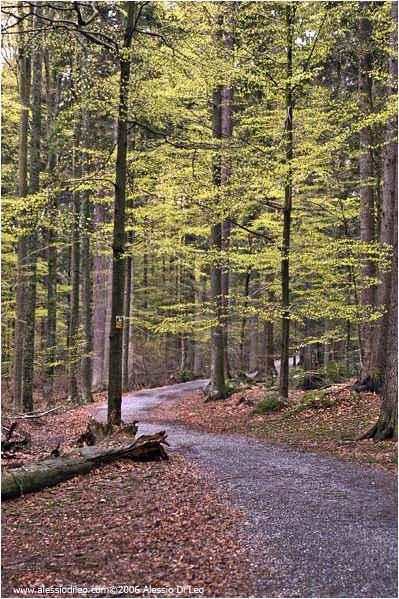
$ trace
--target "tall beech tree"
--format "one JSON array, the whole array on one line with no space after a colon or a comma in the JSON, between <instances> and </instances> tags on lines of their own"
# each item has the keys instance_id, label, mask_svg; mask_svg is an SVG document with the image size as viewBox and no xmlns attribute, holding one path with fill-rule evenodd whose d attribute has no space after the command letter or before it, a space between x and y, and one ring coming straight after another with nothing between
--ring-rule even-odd
<instances>
[{"instance_id":1,"label":"tall beech tree","mask_svg":"<svg viewBox=\"0 0 399 599\"><path fill-rule=\"evenodd\" d=\"M398 168L397 123L396 104L390 109L396 112L388 120L386 127L386 142L384 160L384 178L382 212L380 234L380 242L383 251L388 247L392 246L392 270L380 274L381 282L377 290L377 302L384 310L374 332L374 342L371 366L367 374L369 378L368 385L382 392L382 403L380 416L376 424L365 434L365 438L374 438L379 440L389 438L397 438L398 373L398 309L397 300L398 278L398 191L397 186ZM386 88L387 99L391 102L396 96L398 87L397 82L397 40L398 6L397 2L392 2L392 29L390 35L390 53L388 65L388 80Z\"/></svg>"},{"instance_id":2,"label":"tall beech tree","mask_svg":"<svg viewBox=\"0 0 399 599\"><path fill-rule=\"evenodd\" d=\"M285 157L287 168L285 184L284 214L281 271L282 299L281 344L280 380L279 389L282 397L288 397L289 352L290 328L290 285L289 262L291 231L292 189L293 131L293 84L292 80L293 72L293 31L296 6L291 2L287 2L285 9L286 27L286 76L285 99L286 116L285 127Z\"/></svg>"},{"instance_id":3,"label":"tall beech tree","mask_svg":"<svg viewBox=\"0 0 399 599\"><path fill-rule=\"evenodd\" d=\"M33 386L35 351L36 296L37 272L37 232L35 226L35 211L33 209L32 220L26 242L26 264L27 272L24 301L25 305L24 317L25 321L23 355L22 388L22 404L25 411L33 411ZM32 114L30 148L29 189L29 193L39 205L40 180L41 162L41 135L42 113L41 107L42 99L42 65L43 61L42 40L39 34L35 41L32 59ZM33 12L34 16L33 27L40 31L42 7L40 2L35 2Z\"/></svg>"},{"instance_id":4,"label":"tall beech tree","mask_svg":"<svg viewBox=\"0 0 399 599\"><path fill-rule=\"evenodd\" d=\"M128 118L129 83L131 66L130 50L136 23L136 4L128 1L125 5L127 10L123 46L119 52L120 70L119 101L118 116L117 145L117 154L115 176L115 194L113 240L112 244L113 256L112 291L112 304L110 333L108 392L108 423L119 425L121 421L122 381L122 353L123 325L128 326L127 322L123 324L123 314L125 271L125 232L127 152Z\"/></svg>"},{"instance_id":5,"label":"tall beech tree","mask_svg":"<svg viewBox=\"0 0 399 599\"><path fill-rule=\"evenodd\" d=\"M80 232L81 210L81 193L79 189L72 190L72 207L73 213L70 274L71 290L69 332L69 370L68 374L69 396L69 400L76 400L79 394L78 381L78 366L80 362L79 348L80 320L80 296L81 280L80 276L81 264L81 247ZM80 114L75 117L74 128L74 134L72 156L72 164L73 178L78 181L81 176L82 171L81 124ZM79 62L77 55L75 55L74 62L74 71L75 83L79 78L78 70ZM77 89L78 84L74 85Z\"/></svg>"},{"instance_id":6,"label":"tall beech tree","mask_svg":"<svg viewBox=\"0 0 399 599\"><path fill-rule=\"evenodd\" d=\"M59 206L59 200L56 188L56 175L55 171L57 163L56 141L54 132L56 117L59 107L59 98L57 93L60 79L56 68L52 64L50 58L50 51L47 46L44 53L46 102L47 116L46 120L47 154L47 185L48 207L50 218L47 234L47 320L46 325L47 329L46 368L45 377L46 381L45 388L47 396L52 398L55 372L55 366L57 350L57 270L57 243L58 233L56 225Z\"/></svg>"},{"instance_id":7,"label":"tall beech tree","mask_svg":"<svg viewBox=\"0 0 399 599\"><path fill-rule=\"evenodd\" d=\"M211 302L213 313L214 323L211 329L211 384L210 397L215 400L225 397L225 369L224 334L222 318L223 312L222 281L222 266L221 261L222 239L222 220L211 225L210 242L210 247L213 254L211 266L210 285ZM219 142L222 138L222 98L223 88L218 83L212 93L212 137ZM212 158L212 174L214 189L218 194L221 183L221 157L219 145ZM214 34L215 49L218 50L222 34L222 16L216 15L216 30Z\"/></svg>"},{"instance_id":8,"label":"tall beech tree","mask_svg":"<svg viewBox=\"0 0 399 599\"><path fill-rule=\"evenodd\" d=\"M360 185L360 218L361 238L365 243L373 242L375 238L375 216L374 193L375 189L373 161L373 140L372 129L370 125L365 124L360 130L360 152L359 163ZM372 27L370 19L370 2L362 2L360 7L361 13L359 21L359 105L363 115L371 114L373 98L372 71L373 67L372 50L370 44L372 37ZM375 276L375 266L373 260L367 260L362 273L363 282L362 293L362 302L366 309L374 307L375 295L375 287L372 283ZM367 321L362 324L361 331L360 348L362 376L369 372L371 359L373 330L371 324Z\"/></svg>"},{"instance_id":9,"label":"tall beech tree","mask_svg":"<svg viewBox=\"0 0 399 599\"><path fill-rule=\"evenodd\" d=\"M91 272L90 234L92 219L92 211L89 190L83 191L82 212L82 243L81 254L82 276L82 322L83 344L83 353L81 366L82 384L82 396L85 401L90 401L92 398L92 359L91 355L92 347L92 331L91 296L92 295ZM88 109L84 106L82 112L82 174L83 180L88 176L89 170L87 153L86 149L89 148L89 132L90 126ZM87 57L82 61L84 66Z\"/></svg>"},{"instance_id":10,"label":"tall beech tree","mask_svg":"<svg viewBox=\"0 0 399 599\"><path fill-rule=\"evenodd\" d=\"M97 390L103 386L103 371L105 336L105 325L106 315L105 306L106 268L105 245L102 240L103 230L103 226L105 222L105 206L99 202L94 205L94 229L96 237L94 250L93 263L93 330L95 333L93 337L93 376L92 380L93 390ZM103 190L101 190L99 195L103 196Z\"/></svg>"},{"instance_id":11,"label":"tall beech tree","mask_svg":"<svg viewBox=\"0 0 399 599\"><path fill-rule=\"evenodd\" d=\"M18 197L23 198L27 197L28 187L27 173L28 169L28 135L31 67L31 61L24 36L24 24L21 20L18 25L18 63L20 112L18 158ZM19 231L17 243L17 269L15 309L16 316L14 330L14 404L16 409L20 410L24 408L22 401L23 361L23 356L25 321L25 284L26 258L26 236L24 231ZM20 16L24 15L22 3L18 3ZM20 227L25 225L20 221Z\"/></svg>"},{"instance_id":12,"label":"tall beech tree","mask_svg":"<svg viewBox=\"0 0 399 599\"><path fill-rule=\"evenodd\" d=\"M220 182L222 186L228 186L231 173L231 141L233 130L233 100L234 92L232 82L223 85L222 92L221 123L222 147L223 147L221 161L221 178ZM225 376L229 376L230 371L228 334L229 274L228 254L231 229L231 221L226 217L222 222L221 235L222 235L221 246L224 253L224 263L222 267L222 301L223 305L224 365ZM223 34L225 61L231 68L231 64L233 56L233 44L234 46L233 33L234 3L227 2L225 6Z\"/></svg>"}]
</instances>

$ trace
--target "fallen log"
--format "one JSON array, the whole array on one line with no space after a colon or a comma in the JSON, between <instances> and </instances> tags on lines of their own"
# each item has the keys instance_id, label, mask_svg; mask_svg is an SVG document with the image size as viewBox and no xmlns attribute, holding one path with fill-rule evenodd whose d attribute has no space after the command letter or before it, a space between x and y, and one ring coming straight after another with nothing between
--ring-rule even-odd
<instances>
[{"instance_id":1,"label":"fallen log","mask_svg":"<svg viewBox=\"0 0 399 599\"><path fill-rule=\"evenodd\" d=\"M126 424L122 422L120 426L110 424L97 421L90 417L86 430L80 436L77 441L77 447L98 445L105 440L122 443L127 443L129 439L134 439L138 429L136 420Z\"/></svg>"},{"instance_id":2,"label":"fallen log","mask_svg":"<svg viewBox=\"0 0 399 599\"><path fill-rule=\"evenodd\" d=\"M2 474L2 482L1 497L3 501L14 498L55 485L81 474L85 474L95 467L101 464L122 459L131 459L137 461L144 461L158 459L168 460L168 456L163 445L168 445L166 432L162 431L153 435L143 435L128 446L120 447L99 445L77 448L70 452L62 454L58 457L50 457L36 463L19 468L6 470Z\"/></svg>"}]
</instances>

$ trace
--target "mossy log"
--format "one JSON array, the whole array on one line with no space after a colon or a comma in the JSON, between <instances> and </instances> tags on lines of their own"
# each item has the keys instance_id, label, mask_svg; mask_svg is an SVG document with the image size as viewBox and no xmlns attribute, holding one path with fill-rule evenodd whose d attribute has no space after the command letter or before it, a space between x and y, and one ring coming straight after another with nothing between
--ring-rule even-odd
<instances>
[{"instance_id":1,"label":"mossy log","mask_svg":"<svg viewBox=\"0 0 399 599\"><path fill-rule=\"evenodd\" d=\"M153 435L143 435L128 446L121 447L96 445L87 447L77 448L58 457L50 457L36 463L19 468L11 469L2 473L2 486L1 495L3 501L14 498L55 485L72 478L80 474L84 474L100 464L126 458L138 461L161 459L167 460L168 457L163 445L167 445L165 430Z\"/></svg>"}]
</instances>

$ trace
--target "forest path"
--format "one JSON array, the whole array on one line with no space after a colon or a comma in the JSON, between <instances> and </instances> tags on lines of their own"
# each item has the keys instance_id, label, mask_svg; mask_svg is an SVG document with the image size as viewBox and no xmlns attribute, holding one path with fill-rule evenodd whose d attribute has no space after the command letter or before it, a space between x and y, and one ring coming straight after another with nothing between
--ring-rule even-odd
<instances>
[{"instance_id":1,"label":"forest path","mask_svg":"<svg viewBox=\"0 0 399 599\"><path fill-rule=\"evenodd\" d=\"M177 450L205 467L214 476L215 482L230 493L232 501L246 512L243 532L257 577L256 597L397 597L396 479L391 475L368 466L361 466L336 459L274 445L241 435L207 433L168 423L166 427L172 450ZM162 403L172 401L179 395L202 388L209 381L203 380L141 391L123 397L123 420L137 419L140 423L139 434L158 431L162 424L151 419L151 408ZM106 416L106 407L95 413L100 420Z\"/></svg>"}]
</instances>

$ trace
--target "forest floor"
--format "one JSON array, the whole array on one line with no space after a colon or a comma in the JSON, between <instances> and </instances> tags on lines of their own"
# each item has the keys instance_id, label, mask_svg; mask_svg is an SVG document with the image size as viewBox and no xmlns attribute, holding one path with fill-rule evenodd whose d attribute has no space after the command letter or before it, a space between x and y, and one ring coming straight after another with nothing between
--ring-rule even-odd
<instances>
[{"instance_id":1,"label":"forest floor","mask_svg":"<svg viewBox=\"0 0 399 599\"><path fill-rule=\"evenodd\" d=\"M7 502L3 506L3 574L2 597L31 596L14 588L97 587L109 589L93 596L159 596L158 588L168 589L161 596L199 597L328 596L391 597L395 587L394 478L383 470L394 470L394 444L356 440L378 417L380 399L371 393L353 395L346 384L332 387L329 407L315 393L313 407L300 405L303 392L292 392L289 407L277 413L254 414L254 410L268 392L259 385L241 389L225 401L205 403L203 391L198 391L206 380L126 394L123 403L123 417L143 423L139 434L166 428L172 444L170 462L137 463L126 460L104 466L49 489ZM91 415L101 419L105 413L105 394L96 396L96 403L36 419L19 421L19 432L30 432L33 441L28 453L20 454L17 460L32 461L45 456L60 443L63 450L74 445ZM359 465L316 455L322 453L363 463ZM41 596L60 597L72 594L52 591ZM91 596L75 590L73 597Z\"/></svg>"},{"instance_id":2,"label":"forest floor","mask_svg":"<svg viewBox=\"0 0 399 599\"><path fill-rule=\"evenodd\" d=\"M123 397L122 416L125 421L139 420L143 433L155 433L161 426L168 431L172 454L179 453L212 474L215 486L229 493L231 505L238 507L246 516L241 520L242 543L255 575L255 583L249 597L397 597L396 477L381 467L355 463L308 449L289 447L269 439L236 432L233 425L234 413L244 402L238 398L204 405L204 395L193 392L204 388L207 382L203 380L129 393ZM172 406L186 404L186 393L199 405L197 427L184 425L175 420ZM223 432L205 432L203 423L210 427L210 411L207 406L220 406L220 413L214 416L213 426L230 430ZM103 420L106 414L106 405L95 413L95 419ZM293 403L290 409L300 408L301 412L308 412L308 405ZM312 402L334 403L332 399L312 397ZM233 402L231 418L226 416L228 401ZM340 386L335 392L341 397L342 391ZM244 400L249 401L248 395L243 392Z\"/></svg>"},{"instance_id":3,"label":"forest floor","mask_svg":"<svg viewBox=\"0 0 399 599\"><path fill-rule=\"evenodd\" d=\"M138 463L127 460L105 465L57 486L4 503L2 509L2 597L32 596L32 590L18 592L13 589L34 589L40 594L39 587L102 587L112 589L90 594L77 591L65 593L54 590L40 595L49 597L118 596L160 596L145 587L170 588L162 596L188 596L188 586L192 586L190 596L248 596L252 587L250 566L242 548L239 526L243 514L231 505L220 490L215 490L213 481L199 466L194 465L181 455L174 453L170 461ZM104 402L103 396L97 396L96 403L38 419L20 421L18 429L21 433L30 432L33 442L28 452L20 452L15 462L30 462L46 456L61 441L63 450L74 445L78 436L86 427L88 417ZM137 585L140 589L127 589ZM194 589L203 589L201 594Z\"/></svg>"},{"instance_id":4,"label":"forest floor","mask_svg":"<svg viewBox=\"0 0 399 599\"><path fill-rule=\"evenodd\" d=\"M288 407L280 411L261 414L256 413L256 407L259 402L270 396L270 391L265 390L264 385L258 384L250 388L243 387L225 400L205 402L206 397L201 389L187 395L179 395L174 403L160 404L153 413L153 417L163 422L178 423L209 432L230 433L243 433L290 447L316 452L333 455L359 463L371 464L394 473L397 471L397 443L389 440L381 442L370 440L360 440L361 435L371 428L378 418L382 398L373 393L355 393L350 390L351 383L347 382L329 387L327 397L331 400L326 403L323 391L311 391L314 401L302 406L299 401L310 392L290 390Z\"/></svg>"}]
</instances>

